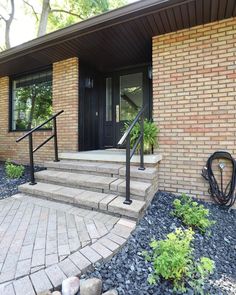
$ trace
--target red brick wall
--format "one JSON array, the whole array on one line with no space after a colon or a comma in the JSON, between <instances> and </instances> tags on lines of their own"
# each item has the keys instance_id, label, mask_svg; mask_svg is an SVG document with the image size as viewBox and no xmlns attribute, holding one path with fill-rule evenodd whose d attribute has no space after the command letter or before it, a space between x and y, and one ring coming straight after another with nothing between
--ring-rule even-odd
<instances>
[{"instance_id":1,"label":"red brick wall","mask_svg":"<svg viewBox=\"0 0 236 295\"><path fill-rule=\"evenodd\" d=\"M227 150L236 157L236 35L236 17L227 20L197 27L153 38L153 116L160 128L159 142L160 146L159 151L163 156L160 166L159 189L180 193L184 192L203 197L207 195L208 186L200 174L202 169L211 153L217 150Z\"/></svg>"},{"instance_id":2,"label":"red brick wall","mask_svg":"<svg viewBox=\"0 0 236 295\"><path fill-rule=\"evenodd\" d=\"M78 60L76 57L53 64L53 112L56 112L64 108L65 111L58 120L58 135L59 151L74 151L78 150L78 69ZM9 132L9 77L2 77L0 80L0 161L8 159L23 163L28 163L29 159L28 154L28 140L26 139L16 145L16 139L22 135L22 132ZM50 142L35 153L35 162L40 163L53 157L53 142ZM40 131L35 133L34 138L35 147L42 142L52 133L49 131Z\"/></svg>"}]
</instances>

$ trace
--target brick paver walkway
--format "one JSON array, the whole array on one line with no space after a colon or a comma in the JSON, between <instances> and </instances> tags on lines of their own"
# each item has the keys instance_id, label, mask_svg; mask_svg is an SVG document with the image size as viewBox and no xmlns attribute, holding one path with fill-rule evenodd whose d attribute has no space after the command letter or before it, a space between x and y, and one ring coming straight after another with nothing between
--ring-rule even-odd
<instances>
[{"instance_id":1,"label":"brick paver walkway","mask_svg":"<svg viewBox=\"0 0 236 295\"><path fill-rule=\"evenodd\" d=\"M109 257L122 246L134 227L133 223L104 213L77 208L70 205L35 198L21 194L17 195L0 201L0 291L5 285L4 294L24 294L37 294L45 289L51 289L61 284L62 280L68 276L78 274L89 267L93 263Z\"/></svg>"}]
</instances>

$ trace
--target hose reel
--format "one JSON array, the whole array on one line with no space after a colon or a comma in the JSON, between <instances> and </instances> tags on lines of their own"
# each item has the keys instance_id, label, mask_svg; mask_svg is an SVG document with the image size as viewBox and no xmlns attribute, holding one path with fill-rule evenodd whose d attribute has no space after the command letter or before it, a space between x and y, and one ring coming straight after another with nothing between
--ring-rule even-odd
<instances>
[{"instance_id":1,"label":"hose reel","mask_svg":"<svg viewBox=\"0 0 236 295\"><path fill-rule=\"evenodd\" d=\"M231 154L225 151L217 151L211 155L207 161L206 165L202 171L202 175L209 183L209 193L214 200L219 204L224 206L229 207L233 206L236 200L235 188L236 184L236 163L235 159L231 155ZM224 177L226 166L224 159L231 162L232 168L232 173L231 178L225 186L224 181ZM220 172L219 178L220 178L219 183L217 182L216 175L213 171L212 165L214 160L221 160L218 164L218 168Z\"/></svg>"}]
</instances>

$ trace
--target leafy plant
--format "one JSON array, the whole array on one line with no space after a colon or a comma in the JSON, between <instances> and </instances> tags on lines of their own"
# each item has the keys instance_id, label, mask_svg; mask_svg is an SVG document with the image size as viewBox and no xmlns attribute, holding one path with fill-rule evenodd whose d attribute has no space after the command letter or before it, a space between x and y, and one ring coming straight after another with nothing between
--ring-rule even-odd
<instances>
[{"instance_id":1,"label":"leafy plant","mask_svg":"<svg viewBox=\"0 0 236 295\"><path fill-rule=\"evenodd\" d=\"M157 147L158 145L157 139L159 131L159 129L155 123L147 120L146 118L144 121L144 153L147 154L151 152L152 148L153 147ZM133 148L140 135L141 129L140 123L138 121L134 127L131 132L130 135L130 142L131 148ZM131 123L130 121L129 123L125 123L125 129L126 131L129 127ZM138 152L140 149L140 144L137 149Z\"/></svg>"},{"instance_id":2,"label":"leafy plant","mask_svg":"<svg viewBox=\"0 0 236 295\"><path fill-rule=\"evenodd\" d=\"M189 279L188 284L194 289L196 294L199 294L204 295L203 288L206 280L213 271L215 266L214 263L214 261L206 257L201 257L199 261L191 266L193 267L189 269L191 274L192 272L193 276L190 276Z\"/></svg>"},{"instance_id":3,"label":"leafy plant","mask_svg":"<svg viewBox=\"0 0 236 295\"><path fill-rule=\"evenodd\" d=\"M156 284L161 278L172 281L175 291L185 292L187 286L191 286L199 294L203 294L203 287L206 280L212 272L214 268L214 262L208 258L202 256L199 260L195 260L192 254L193 250L191 243L194 238L194 233L192 229L184 230L178 228L175 232L168 234L166 240L154 240L150 243L151 253L146 252L144 253L146 260L152 262L153 266L153 273L149 276L148 281L151 284Z\"/></svg>"},{"instance_id":4,"label":"leafy plant","mask_svg":"<svg viewBox=\"0 0 236 295\"><path fill-rule=\"evenodd\" d=\"M182 194L181 200L177 199L175 199L173 203L174 209L172 212L173 215L178 217L181 218L184 224L198 229L203 233L205 233L208 228L215 223L215 221L209 220L209 210L204 207L203 205L199 205L198 203L193 201L192 198L184 194Z\"/></svg>"},{"instance_id":5,"label":"leafy plant","mask_svg":"<svg viewBox=\"0 0 236 295\"><path fill-rule=\"evenodd\" d=\"M24 166L20 165L16 165L8 161L5 164L5 170L7 177L12 179L16 179L20 178L24 174L24 170L25 170Z\"/></svg>"}]
</instances>

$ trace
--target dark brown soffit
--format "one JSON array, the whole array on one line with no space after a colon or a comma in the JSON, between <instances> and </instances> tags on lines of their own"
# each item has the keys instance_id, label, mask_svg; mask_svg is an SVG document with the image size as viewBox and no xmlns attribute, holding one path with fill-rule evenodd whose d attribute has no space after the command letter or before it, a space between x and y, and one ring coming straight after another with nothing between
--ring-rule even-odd
<instances>
[{"instance_id":1,"label":"dark brown soffit","mask_svg":"<svg viewBox=\"0 0 236 295\"><path fill-rule=\"evenodd\" d=\"M13 75L49 65L57 61L72 57L77 56L86 63L103 71L125 66L151 62L151 40L153 36L167 33L203 24L236 16L236 0L143 0L92 18L55 32L46 35L0 53L0 76L9 75Z\"/></svg>"}]
</instances>

